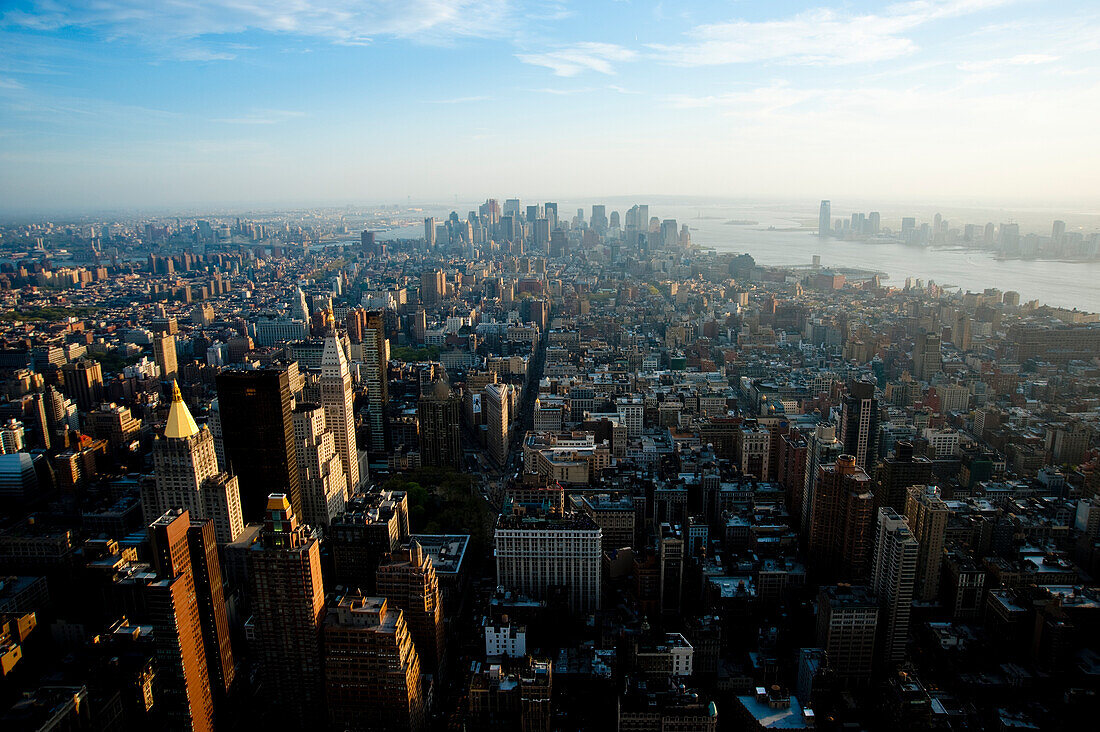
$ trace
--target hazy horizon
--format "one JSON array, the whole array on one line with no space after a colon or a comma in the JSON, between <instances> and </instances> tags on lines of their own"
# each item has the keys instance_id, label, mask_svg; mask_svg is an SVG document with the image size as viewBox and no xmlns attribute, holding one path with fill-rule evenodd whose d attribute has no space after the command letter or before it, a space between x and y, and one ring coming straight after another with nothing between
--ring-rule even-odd
<instances>
[{"instance_id":1,"label":"hazy horizon","mask_svg":"<svg viewBox=\"0 0 1100 732\"><path fill-rule=\"evenodd\" d=\"M1069 210L1100 206L1100 150L1092 127L1100 107L1100 10L1083 1L1041 3L1030 0L919 0L908 2L717 2L668 7L659 2L522 2L507 0L426 0L362 3L337 0L279 3L17 0L0 13L0 209L6 213L68 211L341 205L353 201L453 200L538 191L541 199L595 200L603 194L762 200L873 200L924 205L1038 206Z\"/></svg>"}]
</instances>

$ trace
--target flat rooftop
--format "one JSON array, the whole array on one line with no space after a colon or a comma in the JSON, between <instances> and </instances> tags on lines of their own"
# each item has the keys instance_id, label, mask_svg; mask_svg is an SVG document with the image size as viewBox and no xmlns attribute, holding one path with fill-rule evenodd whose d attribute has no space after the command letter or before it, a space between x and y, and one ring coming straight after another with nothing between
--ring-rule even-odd
<instances>
[{"instance_id":1,"label":"flat rooftop","mask_svg":"<svg viewBox=\"0 0 1100 732\"><path fill-rule=\"evenodd\" d=\"M470 535L440 535L414 534L410 536L411 540L417 541L430 557L437 575L456 575L460 572L465 553L469 543Z\"/></svg>"}]
</instances>

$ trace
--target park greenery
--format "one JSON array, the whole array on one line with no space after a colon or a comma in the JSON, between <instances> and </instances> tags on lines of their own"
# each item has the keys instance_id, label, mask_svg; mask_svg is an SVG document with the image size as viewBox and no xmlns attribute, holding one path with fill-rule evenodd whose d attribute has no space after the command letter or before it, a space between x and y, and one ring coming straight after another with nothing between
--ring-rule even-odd
<instances>
[{"instance_id":1,"label":"park greenery","mask_svg":"<svg viewBox=\"0 0 1100 732\"><path fill-rule=\"evenodd\" d=\"M389 479L384 485L384 489L406 491L408 500L410 530L414 533L439 534L471 534L471 547L480 551L487 546L492 520L486 504L477 491L473 476L450 468L423 467L418 469L401 473Z\"/></svg>"}]
</instances>

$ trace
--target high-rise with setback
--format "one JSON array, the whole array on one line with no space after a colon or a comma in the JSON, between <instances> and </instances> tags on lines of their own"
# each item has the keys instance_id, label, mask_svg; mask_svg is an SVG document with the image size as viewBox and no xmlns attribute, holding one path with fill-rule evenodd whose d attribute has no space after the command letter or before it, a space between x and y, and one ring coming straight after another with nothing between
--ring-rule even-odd
<instances>
[{"instance_id":1,"label":"high-rise with setback","mask_svg":"<svg viewBox=\"0 0 1100 732\"><path fill-rule=\"evenodd\" d=\"M425 702L422 688L419 656L403 612L385 597L364 597L356 591L335 597L329 607L323 626L325 670L325 692L331 728L349 732L415 732L425 727Z\"/></svg>"},{"instance_id":2,"label":"high-rise with setback","mask_svg":"<svg viewBox=\"0 0 1100 732\"><path fill-rule=\"evenodd\" d=\"M348 494L357 492L360 484L359 459L356 436L352 379L346 358L339 340L331 333L325 339L322 356L320 385L321 399L326 427L333 433L336 451L342 465ZM371 321L368 315L368 328L364 336L371 333L370 325Z\"/></svg>"},{"instance_id":3,"label":"high-rise with setback","mask_svg":"<svg viewBox=\"0 0 1100 732\"><path fill-rule=\"evenodd\" d=\"M142 504L146 522L150 524L169 510L183 508L196 520L213 520L217 542L224 544L234 541L244 530L237 477L219 473L213 435L208 427L199 428L183 400L178 386L173 381L171 406L163 435L156 439L153 446L154 478L143 485Z\"/></svg>"},{"instance_id":4,"label":"high-rise with setback","mask_svg":"<svg viewBox=\"0 0 1100 732\"><path fill-rule=\"evenodd\" d=\"M314 533L299 524L288 497L283 494L271 494L266 505L265 521L258 540L248 551L248 567L256 642L254 652L259 665L263 692L270 707L288 728L302 729L315 725L323 710L323 675L321 653L321 630L325 609L325 597L322 583L319 541Z\"/></svg>"},{"instance_id":5,"label":"high-rise with setback","mask_svg":"<svg viewBox=\"0 0 1100 732\"><path fill-rule=\"evenodd\" d=\"M438 580L431 558L419 543L413 539L408 546L397 550L378 567L376 574L376 592L403 612L416 646L422 672L438 675L444 666L445 644L442 599Z\"/></svg>"},{"instance_id":6,"label":"high-rise with setback","mask_svg":"<svg viewBox=\"0 0 1100 732\"><path fill-rule=\"evenodd\" d=\"M949 505L941 498L939 489L933 486L916 485L909 487L905 512L910 527L919 545L916 575L916 598L925 602L935 600L940 590L940 577L947 524L950 513Z\"/></svg>"},{"instance_id":7,"label":"high-rise with setback","mask_svg":"<svg viewBox=\"0 0 1100 732\"><path fill-rule=\"evenodd\" d=\"M327 527L333 518L344 510L349 495L348 482L345 476L342 463L336 449L336 443L333 432L327 428L325 412L319 404L301 403L295 407L293 415L300 487L304 522L310 525Z\"/></svg>"}]
</instances>

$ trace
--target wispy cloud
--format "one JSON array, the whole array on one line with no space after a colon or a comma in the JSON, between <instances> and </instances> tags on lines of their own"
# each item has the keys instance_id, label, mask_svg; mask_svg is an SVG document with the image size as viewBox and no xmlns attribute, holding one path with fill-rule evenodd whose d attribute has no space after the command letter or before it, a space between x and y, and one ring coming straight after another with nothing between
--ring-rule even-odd
<instances>
[{"instance_id":1,"label":"wispy cloud","mask_svg":"<svg viewBox=\"0 0 1100 732\"><path fill-rule=\"evenodd\" d=\"M1015 0L915 0L888 5L881 13L855 15L826 8L812 9L785 19L761 21L738 20L697 26L688 32L689 41L677 44L653 44L649 47L665 62L682 66L703 66L758 62L816 65L839 65L874 62L902 57L916 52L917 44L908 34L922 26L935 21L974 13L1006 4Z\"/></svg>"},{"instance_id":2,"label":"wispy cloud","mask_svg":"<svg viewBox=\"0 0 1100 732\"><path fill-rule=\"evenodd\" d=\"M637 52L615 44L591 42L581 42L553 50L540 53L529 53L517 54L517 58L523 63L550 68L556 76L571 77L586 71L593 71L608 75L615 74L613 63L633 61L638 56Z\"/></svg>"},{"instance_id":3,"label":"wispy cloud","mask_svg":"<svg viewBox=\"0 0 1100 732\"><path fill-rule=\"evenodd\" d=\"M14 79L2 77L0 77L0 89L23 89L24 85Z\"/></svg>"},{"instance_id":4,"label":"wispy cloud","mask_svg":"<svg viewBox=\"0 0 1100 732\"><path fill-rule=\"evenodd\" d=\"M270 125L305 116L305 113L299 111L263 109L241 116L226 118L218 118L211 120L218 123L248 125Z\"/></svg>"},{"instance_id":5,"label":"wispy cloud","mask_svg":"<svg viewBox=\"0 0 1100 732\"><path fill-rule=\"evenodd\" d=\"M246 0L195 0L161 3L153 7L148 0L32 0L30 11L12 10L0 15L0 27L19 27L42 31L73 27L97 30L110 37L132 37L144 40L196 38L259 31L312 37L338 43L363 44L379 36L403 37L426 42L436 42L459 37L485 37L499 34L511 8L510 0L383 0L377 3L358 0L295 0L284 2L254 2Z\"/></svg>"},{"instance_id":6,"label":"wispy cloud","mask_svg":"<svg viewBox=\"0 0 1100 732\"><path fill-rule=\"evenodd\" d=\"M965 62L958 64L958 70L969 72L985 72L998 70L1007 67L1016 67L1046 64L1058 61L1060 57L1046 54L1021 54L1006 58L996 58Z\"/></svg>"},{"instance_id":7,"label":"wispy cloud","mask_svg":"<svg viewBox=\"0 0 1100 732\"><path fill-rule=\"evenodd\" d=\"M442 99L424 100L424 103L431 104L449 105L452 104L460 104L476 102L490 101L491 97L480 95L475 96L470 96Z\"/></svg>"},{"instance_id":8,"label":"wispy cloud","mask_svg":"<svg viewBox=\"0 0 1100 732\"><path fill-rule=\"evenodd\" d=\"M763 117L780 110L785 110L821 96L821 92L809 89L793 89L785 82L780 81L750 89L703 96L673 95L666 100L673 108L685 109L716 108L724 110L728 113L742 116Z\"/></svg>"}]
</instances>

